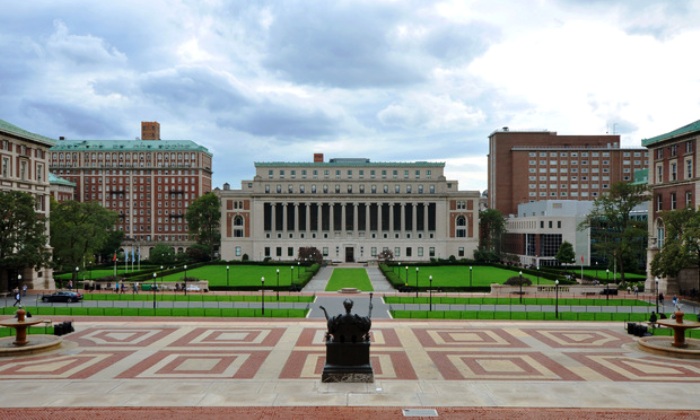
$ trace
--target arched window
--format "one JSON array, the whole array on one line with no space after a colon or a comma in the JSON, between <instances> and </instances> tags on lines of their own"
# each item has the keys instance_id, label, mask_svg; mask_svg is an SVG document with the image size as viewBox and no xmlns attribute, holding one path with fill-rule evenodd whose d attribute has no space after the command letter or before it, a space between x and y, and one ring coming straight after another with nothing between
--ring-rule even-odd
<instances>
[{"instance_id":1,"label":"arched window","mask_svg":"<svg viewBox=\"0 0 700 420\"><path fill-rule=\"evenodd\" d=\"M244 237L244 220L242 216L235 216L233 220L233 224L234 228L233 231L234 237Z\"/></svg>"},{"instance_id":2,"label":"arched window","mask_svg":"<svg viewBox=\"0 0 700 420\"><path fill-rule=\"evenodd\" d=\"M462 238L466 237L466 218L463 216L458 216L456 219L456 237L458 237Z\"/></svg>"}]
</instances>

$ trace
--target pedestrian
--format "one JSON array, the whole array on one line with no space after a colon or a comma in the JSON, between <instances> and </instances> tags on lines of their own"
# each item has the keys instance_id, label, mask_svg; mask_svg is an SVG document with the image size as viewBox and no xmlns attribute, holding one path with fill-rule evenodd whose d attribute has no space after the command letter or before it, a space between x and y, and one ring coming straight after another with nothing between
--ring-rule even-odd
<instances>
[{"instance_id":1,"label":"pedestrian","mask_svg":"<svg viewBox=\"0 0 700 420\"><path fill-rule=\"evenodd\" d=\"M639 290L637 285L635 285L634 288L634 292L637 297L638 297L639 293Z\"/></svg>"},{"instance_id":2,"label":"pedestrian","mask_svg":"<svg viewBox=\"0 0 700 420\"><path fill-rule=\"evenodd\" d=\"M22 287L23 295L24 296L26 297L27 293L27 289L28 289L26 282Z\"/></svg>"},{"instance_id":3,"label":"pedestrian","mask_svg":"<svg viewBox=\"0 0 700 420\"><path fill-rule=\"evenodd\" d=\"M676 295L674 295L672 299L672 304L673 302L674 307L676 307L678 303L678 299Z\"/></svg>"},{"instance_id":4,"label":"pedestrian","mask_svg":"<svg viewBox=\"0 0 700 420\"><path fill-rule=\"evenodd\" d=\"M115 282L114 292L118 294L119 292L119 282Z\"/></svg>"},{"instance_id":5,"label":"pedestrian","mask_svg":"<svg viewBox=\"0 0 700 420\"><path fill-rule=\"evenodd\" d=\"M72 280L69 280L68 285L68 289L71 290L72 290L73 286L73 284Z\"/></svg>"},{"instance_id":6,"label":"pedestrian","mask_svg":"<svg viewBox=\"0 0 700 420\"><path fill-rule=\"evenodd\" d=\"M664 295L661 291L661 293L659 293L658 300L659 298L659 302L663 307L664 301Z\"/></svg>"},{"instance_id":7,"label":"pedestrian","mask_svg":"<svg viewBox=\"0 0 700 420\"><path fill-rule=\"evenodd\" d=\"M18 288L14 288L13 292L15 296L15 303L12 305L15 306L20 305L21 303L21 295Z\"/></svg>"},{"instance_id":8,"label":"pedestrian","mask_svg":"<svg viewBox=\"0 0 700 420\"><path fill-rule=\"evenodd\" d=\"M134 284L134 290L137 295L139 292L139 283L137 282L135 283Z\"/></svg>"}]
</instances>

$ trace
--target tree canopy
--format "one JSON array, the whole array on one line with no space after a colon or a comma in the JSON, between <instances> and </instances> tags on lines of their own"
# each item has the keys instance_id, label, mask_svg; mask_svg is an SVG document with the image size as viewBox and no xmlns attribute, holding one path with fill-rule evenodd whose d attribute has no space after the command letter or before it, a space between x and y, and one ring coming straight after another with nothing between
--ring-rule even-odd
<instances>
[{"instance_id":1,"label":"tree canopy","mask_svg":"<svg viewBox=\"0 0 700 420\"><path fill-rule=\"evenodd\" d=\"M149 262L152 264L164 266L170 266L176 264L176 256L173 247L163 244L157 244L150 250L149 257Z\"/></svg>"},{"instance_id":2,"label":"tree canopy","mask_svg":"<svg viewBox=\"0 0 700 420\"><path fill-rule=\"evenodd\" d=\"M219 198L214 193L210 192L201 196L193 201L188 208L185 216L188 224L188 228L190 233L199 244L209 247L210 253L210 259L214 259L214 253L219 247L221 239L220 234L220 223L221 215Z\"/></svg>"},{"instance_id":3,"label":"tree canopy","mask_svg":"<svg viewBox=\"0 0 700 420\"><path fill-rule=\"evenodd\" d=\"M11 191L7 192L0 192L0 267L18 272L27 267L39 268L48 264L51 257L50 250L47 244L46 226L45 221L35 210L35 200L33 196L22 192Z\"/></svg>"},{"instance_id":4,"label":"tree canopy","mask_svg":"<svg viewBox=\"0 0 700 420\"><path fill-rule=\"evenodd\" d=\"M488 209L479 212L479 228L480 242L479 247L475 252L475 259L480 260L496 260L500 259L502 238L506 231L506 223L505 219L500 211L493 209Z\"/></svg>"},{"instance_id":5,"label":"tree canopy","mask_svg":"<svg viewBox=\"0 0 700 420\"><path fill-rule=\"evenodd\" d=\"M635 206L648 201L647 186L621 182L612 185L609 193L602 196L595 200L593 209L579 226L579 229L591 228L591 237L597 239L592 246L597 253L604 256L610 268L612 268L611 262L616 265L623 281L625 271L635 255L645 254L647 239L647 221L633 218L631 212Z\"/></svg>"},{"instance_id":6,"label":"tree canopy","mask_svg":"<svg viewBox=\"0 0 700 420\"><path fill-rule=\"evenodd\" d=\"M660 216L663 221L665 230L665 241L651 262L651 275L663 277L669 276L674 277L678 275L683 268L696 266L700 270L700 211L688 206L686 209L662 212ZM698 286L696 290L700 290L700 271L698 271Z\"/></svg>"},{"instance_id":7,"label":"tree canopy","mask_svg":"<svg viewBox=\"0 0 700 420\"><path fill-rule=\"evenodd\" d=\"M54 249L54 259L58 264L70 267L71 271L73 267L83 266L85 262L92 261L94 255L98 253L110 237L110 233L118 217L118 213L104 208L96 202L87 202L67 201L60 203L53 201L51 215L51 244Z\"/></svg>"},{"instance_id":8,"label":"tree canopy","mask_svg":"<svg viewBox=\"0 0 700 420\"><path fill-rule=\"evenodd\" d=\"M576 255L574 251L573 245L567 241L564 241L559 248L555 258L559 261L560 264L571 264L575 262Z\"/></svg>"}]
</instances>

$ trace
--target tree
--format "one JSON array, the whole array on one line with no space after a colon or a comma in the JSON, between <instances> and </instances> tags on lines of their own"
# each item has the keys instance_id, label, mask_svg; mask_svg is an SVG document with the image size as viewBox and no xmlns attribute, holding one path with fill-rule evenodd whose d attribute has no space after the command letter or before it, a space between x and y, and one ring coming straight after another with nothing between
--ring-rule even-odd
<instances>
[{"instance_id":1,"label":"tree","mask_svg":"<svg viewBox=\"0 0 700 420\"><path fill-rule=\"evenodd\" d=\"M220 204L220 200L215 194L210 192L201 196L193 201L188 208L185 216L187 221L190 234L193 235L198 244L208 246L210 251L210 259L214 260L214 253L219 247L221 239L220 234L220 221L221 217Z\"/></svg>"},{"instance_id":2,"label":"tree","mask_svg":"<svg viewBox=\"0 0 700 420\"><path fill-rule=\"evenodd\" d=\"M209 247L199 244L195 244L187 248L186 253L187 258L191 261L200 262L204 262L209 260L211 253Z\"/></svg>"},{"instance_id":3,"label":"tree","mask_svg":"<svg viewBox=\"0 0 700 420\"><path fill-rule=\"evenodd\" d=\"M173 265L176 260L176 256L173 247L163 244L156 244L150 252L149 257L149 261L151 264L165 266Z\"/></svg>"},{"instance_id":4,"label":"tree","mask_svg":"<svg viewBox=\"0 0 700 420\"><path fill-rule=\"evenodd\" d=\"M101 259L103 261L107 262L111 262L115 251L119 249L124 239L125 235L123 231L117 230L110 230L107 234L107 236L97 254Z\"/></svg>"},{"instance_id":5,"label":"tree","mask_svg":"<svg viewBox=\"0 0 700 420\"><path fill-rule=\"evenodd\" d=\"M321 252L317 248L313 247L300 247L298 251L298 260L302 262L307 262L321 264L323 261L323 256Z\"/></svg>"},{"instance_id":6,"label":"tree","mask_svg":"<svg viewBox=\"0 0 700 420\"><path fill-rule=\"evenodd\" d=\"M572 244L567 241L564 241L559 248L555 258L559 261L560 264L574 264L576 256Z\"/></svg>"},{"instance_id":7,"label":"tree","mask_svg":"<svg viewBox=\"0 0 700 420\"><path fill-rule=\"evenodd\" d=\"M696 290L700 290L700 212L692 207L687 207L681 210L661 212L661 217L664 223L666 239L660 250L653 258L651 264L651 275L664 277L668 276L673 277L678 275L682 269L693 266L698 268L698 286Z\"/></svg>"},{"instance_id":8,"label":"tree","mask_svg":"<svg viewBox=\"0 0 700 420\"><path fill-rule=\"evenodd\" d=\"M54 249L54 258L62 264L70 267L75 281L77 274L72 268L83 265L86 258L91 257L101 249L110 235L109 233L118 218L118 214L101 206L96 202L85 202L68 201L60 203L55 202L51 212L51 244Z\"/></svg>"},{"instance_id":9,"label":"tree","mask_svg":"<svg viewBox=\"0 0 700 420\"><path fill-rule=\"evenodd\" d=\"M593 209L579 226L580 230L591 228L591 236L598 239L592 246L600 254L604 255L616 265L623 281L627 265L634 255L645 252L647 240L647 221L634 219L631 215L633 208L642 203L648 201L647 186L621 182L612 185L609 193L595 200Z\"/></svg>"},{"instance_id":10,"label":"tree","mask_svg":"<svg viewBox=\"0 0 700 420\"><path fill-rule=\"evenodd\" d=\"M50 263L51 255L47 244L46 227L45 220L35 210L35 201L33 196L22 192L11 191L0 193L0 265L2 269L19 273L23 268L32 267L38 269Z\"/></svg>"},{"instance_id":11,"label":"tree","mask_svg":"<svg viewBox=\"0 0 700 420\"><path fill-rule=\"evenodd\" d=\"M388 249L384 249L384 250L380 252L377 256L378 261L391 261L395 258L392 251Z\"/></svg>"},{"instance_id":12,"label":"tree","mask_svg":"<svg viewBox=\"0 0 700 420\"><path fill-rule=\"evenodd\" d=\"M480 241L478 254L484 256L491 258L500 259L502 238L506 231L506 221L500 211L493 209L489 209L479 212L479 218ZM477 256L475 251L475 257Z\"/></svg>"}]
</instances>

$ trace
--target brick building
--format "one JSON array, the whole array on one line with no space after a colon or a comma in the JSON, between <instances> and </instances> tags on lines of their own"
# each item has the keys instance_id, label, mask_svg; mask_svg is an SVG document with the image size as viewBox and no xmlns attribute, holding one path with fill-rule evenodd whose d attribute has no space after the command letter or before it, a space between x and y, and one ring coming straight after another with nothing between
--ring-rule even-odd
<instances>
[{"instance_id":1,"label":"brick building","mask_svg":"<svg viewBox=\"0 0 700 420\"><path fill-rule=\"evenodd\" d=\"M76 185L74 200L80 201L97 201L103 206L118 213L119 219L115 229L123 231L127 240L125 244L130 247L139 246L142 250L142 257L147 258L149 250L154 244L163 242L173 246L177 252L183 252L190 243L185 216L186 209L193 200L212 190L212 154L204 147L190 140L160 140L160 128L158 123L145 121L142 125L142 140L59 140L50 152L50 168L52 172Z\"/></svg>"},{"instance_id":2,"label":"brick building","mask_svg":"<svg viewBox=\"0 0 700 420\"><path fill-rule=\"evenodd\" d=\"M687 207L697 207L700 203L698 196L700 192L700 179L698 175L698 138L700 138L700 119L676 130L643 140L641 144L649 150L648 176L651 196L649 211L649 244L647 261L651 261L653 257L664 244L665 238L665 227L660 212L665 211L683 209ZM697 289L697 269L687 269L682 272L677 279L660 279L659 289L671 293L677 293L681 290L688 290ZM652 277L647 279L647 287L655 287Z\"/></svg>"},{"instance_id":3,"label":"brick building","mask_svg":"<svg viewBox=\"0 0 700 420\"><path fill-rule=\"evenodd\" d=\"M0 192L11 191L21 191L32 195L35 199L35 210L43 217L49 220L50 210L49 201L50 193L48 156L50 147L55 143L52 139L26 131L5 121L0 120ZM43 288L48 289L54 287L52 269L48 267L44 267L37 270L32 267L27 267L19 273L7 271L4 267L0 267L0 291L5 291L16 286L20 283L26 283L29 288ZM47 222L46 227L48 236L50 227ZM18 275L22 277L18 283Z\"/></svg>"},{"instance_id":4,"label":"brick building","mask_svg":"<svg viewBox=\"0 0 700 420\"><path fill-rule=\"evenodd\" d=\"M232 190L226 185L218 192L222 203L222 232L221 255L224 260L241 260L245 254L252 260L295 260L300 247L314 247L320 250L327 260L347 262L375 260L384 249L390 250L398 261L426 261L432 258L472 258L478 243L478 211L480 195L478 191L459 191L457 181L446 180L444 173L444 163L426 162L372 162L368 159L332 159L326 163L322 154L315 154L313 162L255 162L255 175L252 180L242 181L241 190Z\"/></svg>"},{"instance_id":5,"label":"brick building","mask_svg":"<svg viewBox=\"0 0 700 420\"><path fill-rule=\"evenodd\" d=\"M488 208L499 210L506 216L517 213L519 204L543 200L574 200L591 201L609 190L612 183L633 181L635 170L646 168L648 164L648 153L646 149L620 149L620 135L559 135L555 132L543 131L511 131L506 127L489 135L488 174Z\"/></svg>"}]
</instances>

